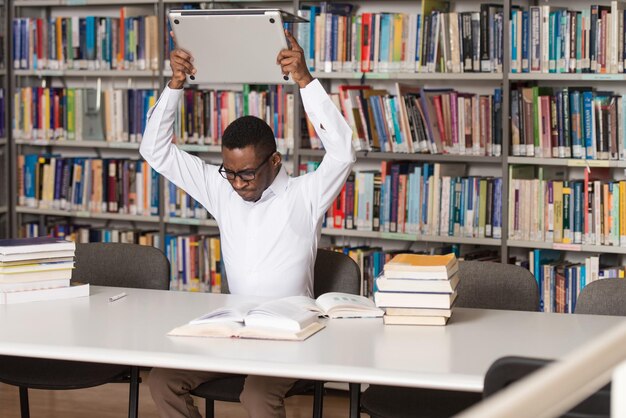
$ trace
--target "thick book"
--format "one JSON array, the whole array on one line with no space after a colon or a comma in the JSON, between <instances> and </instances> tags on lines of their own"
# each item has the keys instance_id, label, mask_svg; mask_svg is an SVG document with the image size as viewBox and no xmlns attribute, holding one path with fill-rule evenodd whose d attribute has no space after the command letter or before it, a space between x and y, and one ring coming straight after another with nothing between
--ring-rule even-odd
<instances>
[{"instance_id":1,"label":"thick book","mask_svg":"<svg viewBox=\"0 0 626 418\"><path fill-rule=\"evenodd\" d=\"M451 293L428 293L406 292L376 292L374 298L376 306L385 308L390 307L415 308L426 308L449 309L453 304L457 296L457 292Z\"/></svg>"},{"instance_id":2,"label":"thick book","mask_svg":"<svg viewBox=\"0 0 626 418\"><path fill-rule=\"evenodd\" d=\"M0 292L7 292L24 291L46 289L64 287L70 286L70 278L61 278L63 279L43 280L39 280L24 282L6 283L0 282Z\"/></svg>"},{"instance_id":3,"label":"thick book","mask_svg":"<svg viewBox=\"0 0 626 418\"><path fill-rule=\"evenodd\" d=\"M422 308L405 308L388 307L384 309L385 315L390 316L433 316L450 317L452 314L452 309Z\"/></svg>"},{"instance_id":4,"label":"thick book","mask_svg":"<svg viewBox=\"0 0 626 418\"><path fill-rule=\"evenodd\" d=\"M36 253L52 251L66 251L75 250L75 243L73 242L51 237L37 237L35 238L3 239L0 240L0 255L6 255L28 253Z\"/></svg>"},{"instance_id":5,"label":"thick book","mask_svg":"<svg viewBox=\"0 0 626 418\"><path fill-rule=\"evenodd\" d=\"M429 272L447 273L448 278L458 262L454 254L440 255L403 254L398 254L385 264L384 268L385 272L390 271L406 271Z\"/></svg>"},{"instance_id":6,"label":"thick book","mask_svg":"<svg viewBox=\"0 0 626 418\"><path fill-rule=\"evenodd\" d=\"M59 270L35 271L31 272L13 273L7 273L7 274L0 272L0 283L23 283L48 280L71 279L72 273L72 269L61 269Z\"/></svg>"},{"instance_id":7,"label":"thick book","mask_svg":"<svg viewBox=\"0 0 626 418\"><path fill-rule=\"evenodd\" d=\"M386 292L416 292L439 293L452 293L457 287L459 280L459 275L455 274L448 280L440 280L436 279L428 280L418 280L401 278L395 279L390 279L383 275L379 276L376 280L376 286L379 291Z\"/></svg>"},{"instance_id":8,"label":"thick book","mask_svg":"<svg viewBox=\"0 0 626 418\"><path fill-rule=\"evenodd\" d=\"M80 284L71 286L43 289L5 292L0 292L0 305L30 302L34 302L55 300L76 298L89 296L89 284Z\"/></svg>"},{"instance_id":9,"label":"thick book","mask_svg":"<svg viewBox=\"0 0 626 418\"><path fill-rule=\"evenodd\" d=\"M174 336L229 337L290 340L303 340L323 328L324 324L318 320L318 314L304 307L292 298L283 298L259 304L252 302L240 303L219 308L192 320L187 324L172 330L167 334Z\"/></svg>"},{"instance_id":10,"label":"thick book","mask_svg":"<svg viewBox=\"0 0 626 418\"><path fill-rule=\"evenodd\" d=\"M449 317L441 316L396 316L384 315L383 320L385 325L437 325L441 326L445 325L448 321Z\"/></svg>"}]
</instances>

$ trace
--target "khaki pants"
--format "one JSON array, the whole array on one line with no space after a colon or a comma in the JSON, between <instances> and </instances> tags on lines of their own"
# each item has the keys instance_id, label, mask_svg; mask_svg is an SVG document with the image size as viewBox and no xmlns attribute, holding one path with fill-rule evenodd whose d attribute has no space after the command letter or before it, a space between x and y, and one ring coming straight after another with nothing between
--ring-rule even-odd
<instances>
[{"instance_id":1,"label":"khaki pants","mask_svg":"<svg viewBox=\"0 0 626 418\"><path fill-rule=\"evenodd\" d=\"M204 382L226 376L228 375L221 373L154 368L150 373L148 381L152 398L157 406L161 418L202 418L189 392ZM245 381L244 388L240 396L240 400L250 418L285 418L284 396L291 388L297 379L256 376L248 376Z\"/></svg>"}]
</instances>

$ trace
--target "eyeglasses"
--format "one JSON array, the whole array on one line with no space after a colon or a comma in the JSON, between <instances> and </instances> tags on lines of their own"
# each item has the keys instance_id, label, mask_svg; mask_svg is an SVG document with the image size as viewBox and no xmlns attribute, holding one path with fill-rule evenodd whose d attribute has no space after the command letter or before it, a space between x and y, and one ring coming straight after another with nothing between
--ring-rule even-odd
<instances>
[{"instance_id":1,"label":"eyeglasses","mask_svg":"<svg viewBox=\"0 0 626 418\"><path fill-rule=\"evenodd\" d=\"M223 162L218 170L221 176L227 180L234 181L236 177L240 177L244 181L251 181L255 179L257 171L264 165L268 162L275 152L273 152L265 158L261 164L254 169L244 170L235 172L224 168Z\"/></svg>"}]
</instances>

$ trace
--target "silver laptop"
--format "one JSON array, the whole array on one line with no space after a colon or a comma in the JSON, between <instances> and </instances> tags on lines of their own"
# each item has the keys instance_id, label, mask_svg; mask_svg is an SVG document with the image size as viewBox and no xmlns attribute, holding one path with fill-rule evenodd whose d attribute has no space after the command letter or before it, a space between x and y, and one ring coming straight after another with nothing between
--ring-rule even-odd
<instances>
[{"instance_id":1,"label":"silver laptop","mask_svg":"<svg viewBox=\"0 0 626 418\"><path fill-rule=\"evenodd\" d=\"M195 75L186 77L189 84L212 83L247 83L266 84L293 83L291 77L282 75L280 66L275 62L280 49L288 48L282 22L308 22L302 18L278 9L211 9L209 10L171 10L169 16L170 24L175 36L177 46L191 53L194 59L193 63L197 71Z\"/></svg>"}]
</instances>

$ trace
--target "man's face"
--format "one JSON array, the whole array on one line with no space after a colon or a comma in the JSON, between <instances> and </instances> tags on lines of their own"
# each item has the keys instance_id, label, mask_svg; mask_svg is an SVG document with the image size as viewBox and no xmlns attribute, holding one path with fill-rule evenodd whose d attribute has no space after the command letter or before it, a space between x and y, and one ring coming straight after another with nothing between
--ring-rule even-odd
<instances>
[{"instance_id":1,"label":"man's face","mask_svg":"<svg viewBox=\"0 0 626 418\"><path fill-rule=\"evenodd\" d=\"M223 166L221 169L222 175L226 175L228 180L235 191L246 201L254 202L260 199L261 195L272 183L278 171L277 169L281 162L280 154L274 152L268 155L262 155L252 144L246 147L230 149L222 147ZM252 178L247 181L246 178Z\"/></svg>"}]
</instances>

